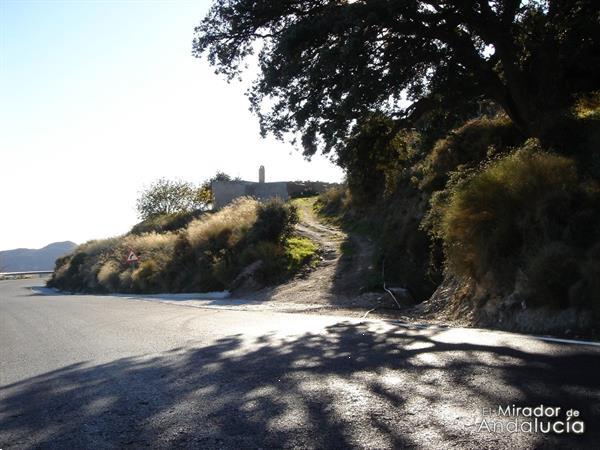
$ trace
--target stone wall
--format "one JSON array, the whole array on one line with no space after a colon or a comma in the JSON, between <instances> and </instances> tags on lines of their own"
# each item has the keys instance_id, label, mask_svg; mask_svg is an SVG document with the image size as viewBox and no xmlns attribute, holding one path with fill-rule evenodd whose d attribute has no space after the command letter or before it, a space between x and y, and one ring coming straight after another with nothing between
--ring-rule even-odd
<instances>
[{"instance_id":1,"label":"stone wall","mask_svg":"<svg viewBox=\"0 0 600 450\"><path fill-rule=\"evenodd\" d=\"M212 185L213 194L215 199L214 208L218 210L236 198L244 196L249 196L261 201L266 201L273 198L279 198L286 201L290 198L306 197L319 194L332 187L340 186L339 184L333 183L305 181L283 182L255 182L239 180L235 181L215 181ZM261 165L261 179L264 179L264 170Z\"/></svg>"},{"instance_id":2,"label":"stone wall","mask_svg":"<svg viewBox=\"0 0 600 450\"><path fill-rule=\"evenodd\" d=\"M214 197L214 208L219 209L226 205L236 198L244 196L249 196L255 198L260 201L266 201L273 198L279 198L284 201L288 200L289 196L286 182L259 183L246 181L216 181L212 183L212 189Z\"/></svg>"},{"instance_id":3,"label":"stone wall","mask_svg":"<svg viewBox=\"0 0 600 450\"><path fill-rule=\"evenodd\" d=\"M336 183L331 183L316 181L294 181L292 182L287 182L287 188L288 194L291 198L306 197L320 194L328 189L341 186L340 184Z\"/></svg>"}]
</instances>

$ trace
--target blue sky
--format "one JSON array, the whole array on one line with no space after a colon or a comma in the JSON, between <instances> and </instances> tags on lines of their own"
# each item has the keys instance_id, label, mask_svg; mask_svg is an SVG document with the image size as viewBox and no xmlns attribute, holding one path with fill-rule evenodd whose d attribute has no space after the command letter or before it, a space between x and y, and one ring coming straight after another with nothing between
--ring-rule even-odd
<instances>
[{"instance_id":1,"label":"blue sky","mask_svg":"<svg viewBox=\"0 0 600 450\"><path fill-rule=\"evenodd\" d=\"M340 181L343 173L323 156L307 162L289 144L259 137L257 119L248 112L248 102L243 94L247 82L230 84L214 74L207 62L190 56L193 28L209 9L209 1L52 1L0 0L0 193L3 197L2 218L0 229L0 250L18 247L39 247L56 240L84 241L124 233L136 222L135 200L140 190L159 177L178 178L200 183L219 169L246 179L256 179L260 163L266 166L268 180L306 179Z\"/></svg>"}]
</instances>

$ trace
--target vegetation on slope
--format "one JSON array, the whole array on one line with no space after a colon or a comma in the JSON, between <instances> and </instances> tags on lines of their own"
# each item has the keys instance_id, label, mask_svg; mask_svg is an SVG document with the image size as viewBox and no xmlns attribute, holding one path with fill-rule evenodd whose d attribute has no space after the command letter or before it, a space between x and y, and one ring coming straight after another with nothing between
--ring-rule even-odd
<instances>
[{"instance_id":1,"label":"vegetation on slope","mask_svg":"<svg viewBox=\"0 0 600 450\"><path fill-rule=\"evenodd\" d=\"M77 247L73 253L57 260L55 272L48 285L71 291L104 292L191 292L221 290L231 287L239 275L249 266L254 265L252 276L257 283L268 284L283 280L297 271L315 255L316 248L304 239L293 236L293 228L298 219L295 207L275 200L262 204L250 198L242 198L214 213L207 212L195 218L191 215L185 216L185 221L179 216L154 217L154 223L183 223L182 228L159 227L155 230L143 232L138 224L131 233L119 237L89 242ZM127 263L126 256L132 249L140 258L139 264L133 265Z\"/></svg>"},{"instance_id":2,"label":"vegetation on slope","mask_svg":"<svg viewBox=\"0 0 600 450\"><path fill-rule=\"evenodd\" d=\"M326 217L335 217L346 226L367 231L379 244L375 262L380 268L385 264L386 278L408 288L419 302L428 300L440 285L444 287L434 297L444 294L443 303L452 302L459 292L448 289L451 280L469 288L461 301L468 301L472 310L487 309L486 321L493 323L503 317L508 326L503 308L515 308L511 314L518 315L522 309L546 311L546 317L553 318L561 310L573 310L572 320L560 323L561 330L577 328L574 323L585 317L588 326L600 317L599 253L600 245L600 183L595 167L589 163L597 151L559 152L546 148L536 139L525 140L505 116L498 114L471 119L431 144L419 134L397 135L386 144L369 136L371 126L363 126L347 142L345 157L352 155L351 163L345 162L348 187L329 191L319 197L319 210ZM582 130L589 130L579 138L590 148L597 149L600 144L596 112L600 104L586 97L585 108L580 104L577 111ZM384 153L391 163L385 165L385 158L372 165L385 146L390 145ZM529 331L546 331L544 323Z\"/></svg>"},{"instance_id":3,"label":"vegetation on slope","mask_svg":"<svg viewBox=\"0 0 600 450\"><path fill-rule=\"evenodd\" d=\"M259 117L263 134L300 136L305 155L331 151L347 176L347 189L337 188L321 196L320 211L351 227L368 231L379 244L376 261L388 280L409 289L418 301L451 289L437 289L451 284L467 286L473 309L493 304L515 308L545 307L554 311L577 308L583 315L598 309L600 143L599 88L600 23L596 0L558 1L432 2L257 2L249 0L217 0L195 32L194 55L206 55L217 71L232 79L240 74L246 57L260 48L258 78L249 91L250 104ZM105 253L92 242L59 264L54 283L76 279L90 288L137 290L169 289L174 291L223 288L246 266L260 260L267 279L279 268L290 268L310 248L288 239L293 214L276 207L267 212L241 203L236 212L222 211L218 216L152 218L133 233L108 244ZM131 244L140 247L146 258L137 269L127 268L116 256Z\"/></svg>"}]
</instances>

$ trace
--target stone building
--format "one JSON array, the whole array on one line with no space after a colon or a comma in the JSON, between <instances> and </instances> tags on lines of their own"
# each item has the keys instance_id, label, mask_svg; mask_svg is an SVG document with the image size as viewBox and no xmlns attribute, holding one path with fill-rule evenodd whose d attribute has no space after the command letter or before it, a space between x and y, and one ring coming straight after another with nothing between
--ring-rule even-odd
<instances>
[{"instance_id":1,"label":"stone building","mask_svg":"<svg viewBox=\"0 0 600 450\"><path fill-rule=\"evenodd\" d=\"M265 201L276 198L286 201L290 198L305 197L313 195L317 195L332 187L340 185L335 183L315 182L311 181L269 182L265 182L265 170L264 166L260 166L259 171L259 182L239 180L225 181L216 181L212 183L212 189L214 197L213 209L219 209L226 205L235 199L243 196L247 196L255 198L260 201Z\"/></svg>"},{"instance_id":2,"label":"stone building","mask_svg":"<svg viewBox=\"0 0 600 450\"><path fill-rule=\"evenodd\" d=\"M216 181L212 183L212 189L214 197L214 208L219 209L238 197L247 196L255 198L260 201L266 201L275 198L279 198L286 202L289 198L287 182L271 182L267 183L265 180L265 170L264 166L260 166L259 173L259 182L239 180L225 181Z\"/></svg>"}]
</instances>

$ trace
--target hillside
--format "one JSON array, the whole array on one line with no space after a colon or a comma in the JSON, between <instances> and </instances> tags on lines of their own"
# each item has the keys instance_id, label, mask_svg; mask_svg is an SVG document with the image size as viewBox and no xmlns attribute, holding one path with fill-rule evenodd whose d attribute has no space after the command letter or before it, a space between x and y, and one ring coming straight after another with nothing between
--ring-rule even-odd
<instances>
[{"instance_id":1,"label":"hillside","mask_svg":"<svg viewBox=\"0 0 600 450\"><path fill-rule=\"evenodd\" d=\"M0 271L7 272L27 271L48 270L53 270L56 259L70 252L76 245L74 242L68 241L63 242L55 242L39 249L32 249L22 248L0 251Z\"/></svg>"},{"instance_id":2,"label":"hillside","mask_svg":"<svg viewBox=\"0 0 600 450\"><path fill-rule=\"evenodd\" d=\"M249 289L280 282L295 274L311 262L317 248L307 239L293 234L298 217L295 206L277 200L261 203L243 196L216 212L206 212L197 216L196 212L169 214L153 217L133 227L132 231L122 236L88 242L77 247L71 254L59 259L49 285L64 290L79 292L104 292L153 293L204 292L229 289ZM136 263L127 262L126 257L132 251L140 258Z\"/></svg>"}]
</instances>

